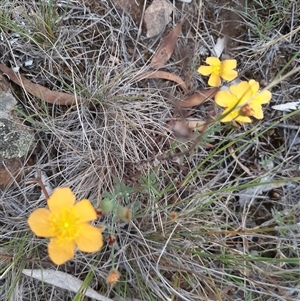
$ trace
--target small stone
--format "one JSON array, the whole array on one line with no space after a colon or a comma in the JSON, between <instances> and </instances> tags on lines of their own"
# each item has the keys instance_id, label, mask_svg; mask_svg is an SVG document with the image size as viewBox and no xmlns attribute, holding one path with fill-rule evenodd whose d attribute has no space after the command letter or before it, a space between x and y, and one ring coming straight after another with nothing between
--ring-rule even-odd
<instances>
[{"instance_id":1,"label":"small stone","mask_svg":"<svg viewBox=\"0 0 300 301\"><path fill-rule=\"evenodd\" d=\"M0 118L10 118L11 114L11 112L16 104L17 103L15 99L10 92L7 91L5 92L0 89Z\"/></svg>"},{"instance_id":2,"label":"small stone","mask_svg":"<svg viewBox=\"0 0 300 301\"><path fill-rule=\"evenodd\" d=\"M27 154L34 140L33 134L23 126L19 125L12 120L4 118L0 118L0 158L6 159L17 158L21 158Z\"/></svg>"},{"instance_id":3,"label":"small stone","mask_svg":"<svg viewBox=\"0 0 300 301\"><path fill-rule=\"evenodd\" d=\"M19 181L21 178L22 172L24 165L24 159L28 152L32 149L34 140L34 133L29 128L22 125L12 114L13 109L17 102L13 96L9 91L2 74L0 74L0 190L14 181Z\"/></svg>"},{"instance_id":4,"label":"small stone","mask_svg":"<svg viewBox=\"0 0 300 301\"><path fill-rule=\"evenodd\" d=\"M173 11L173 5L165 0L154 0L148 8L146 9L144 17L144 22L146 26L147 32L146 34L147 38L151 38L158 35L159 34L165 29L167 24L171 21L171 17L170 16Z\"/></svg>"}]
</instances>

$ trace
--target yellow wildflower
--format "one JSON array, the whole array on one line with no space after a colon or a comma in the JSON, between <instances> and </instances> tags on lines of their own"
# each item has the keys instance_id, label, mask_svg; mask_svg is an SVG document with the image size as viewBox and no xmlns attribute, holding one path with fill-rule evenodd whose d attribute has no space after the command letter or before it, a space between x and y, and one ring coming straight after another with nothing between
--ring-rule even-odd
<instances>
[{"instance_id":1,"label":"yellow wildflower","mask_svg":"<svg viewBox=\"0 0 300 301\"><path fill-rule=\"evenodd\" d=\"M250 80L249 82L243 81L236 85L230 86L229 91L225 90L217 92L215 99L216 103L221 106L226 108L222 115L225 116L220 120L223 122L229 122L234 120L238 122L245 123L251 123L252 121L250 117L254 117L257 119L262 119L263 117L262 104L266 104L270 101L272 94L268 91L259 92L259 83L254 80Z\"/></svg>"},{"instance_id":2,"label":"yellow wildflower","mask_svg":"<svg viewBox=\"0 0 300 301\"><path fill-rule=\"evenodd\" d=\"M236 68L237 62L235 59L229 60L225 60L221 62L217 57L209 57L206 59L206 63L210 66L201 66L198 68L198 72L202 75L206 76L210 75L209 82L208 80L208 85L212 86L213 87L219 87L221 84L221 78L226 79L224 80L230 81L236 78L238 74L236 70L232 70Z\"/></svg>"},{"instance_id":3,"label":"yellow wildflower","mask_svg":"<svg viewBox=\"0 0 300 301\"><path fill-rule=\"evenodd\" d=\"M48 252L51 260L58 265L62 264L74 257L75 247L77 246L79 250L86 252L96 252L103 246L103 240L101 231L87 222L97 219L97 215L95 210L89 200L83 199L75 204L75 197L70 188L64 187L66 188L56 188L47 201L49 209L43 208L39 208L32 212L28 219L28 223L32 231L39 237L50 237L50 242L48 245Z\"/></svg>"}]
</instances>

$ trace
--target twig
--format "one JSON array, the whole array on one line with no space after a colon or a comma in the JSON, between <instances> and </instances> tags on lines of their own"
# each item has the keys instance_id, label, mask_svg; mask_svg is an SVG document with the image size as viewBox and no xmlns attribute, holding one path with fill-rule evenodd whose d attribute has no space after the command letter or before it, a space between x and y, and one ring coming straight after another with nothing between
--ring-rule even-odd
<instances>
[{"instance_id":1,"label":"twig","mask_svg":"<svg viewBox=\"0 0 300 301\"><path fill-rule=\"evenodd\" d=\"M26 182L26 184L30 184L35 183L39 185L41 187L42 191L44 194L47 200L48 198L49 200L49 195L42 180L41 176L41 172L39 169L38 173L38 177L36 178L31 179L31 180Z\"/></svg>"}]
</instances>

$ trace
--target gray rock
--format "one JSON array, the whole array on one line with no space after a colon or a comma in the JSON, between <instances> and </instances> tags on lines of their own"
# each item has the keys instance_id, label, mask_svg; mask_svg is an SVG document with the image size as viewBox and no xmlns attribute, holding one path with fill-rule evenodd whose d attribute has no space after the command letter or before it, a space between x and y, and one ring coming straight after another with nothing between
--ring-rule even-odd
<instances>
[{"instance_id":1,"label":"gray rock","mask_svg":"<svg viewBox=\"0 0 300 301\"><path fill-rule=\"evenodd\" d=\"M4 118L0 118L0 157L7 159L16 158L20 158L26 155L30 148L34 140L33 134L23 127L19 125L13 121L9 119Z\"/></svg>"},{"instance_id":2,"label":"gray rock","mask_svg":"<svg viewBox=\"0 0 300 301\"><path fill-rule=\"evenodd\" d=\"M9 91L5 92L0 89L0 118L10 118L11 110L12 112L13 108L16 104L17 103L15 99Z\"/></svg>"},{"instance_id":3,"label":"gray rock","mask_svg":"<svg viewBox=\"0 0 300 301\"><path fill-rule=\"evenodd\" d=\"M26 155L31 148L33 144L34 138L34 134L26 127L17 122L12 116L11 112L16 103L16 101L12 95L9 91L5 92L0 90L0 159L20 158Z\"/></svg>"},{"instance_id":4,"label":"gray rock","mask_svg":"<svg viewBox=\"0 0 300 301\"><path fill-rule=\"evenodd\" d=\"M12 111L17 102L13 96L9 91L9 84L5 82L2 75L0 73L0 191L14 182L19 182L21 178L24 165L24 159L29 150L32 148L34 139L34 134L26 127L21 124L13 115Z\"/></svg>"}]
</instances>

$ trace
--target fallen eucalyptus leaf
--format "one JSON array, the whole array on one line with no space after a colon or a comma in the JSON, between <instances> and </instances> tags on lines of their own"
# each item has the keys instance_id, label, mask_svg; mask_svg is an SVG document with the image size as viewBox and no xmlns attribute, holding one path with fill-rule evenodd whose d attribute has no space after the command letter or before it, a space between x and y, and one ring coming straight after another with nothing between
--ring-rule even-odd
<instances>
[{"instance_id":1,"label":"fallen eucalyptus leaf","mask_svg":"<svg viewBox=\"0 0 300 301\"><path fill-rule=\"evenodd\" d=\"M276 105L272 106L273 109L281 111L292 111L300 109L300 101L296 101L298 102L290 102L278 105Z\"/></svg>"},{"instance_id":2,"label":"fallen eucalyptus leaf","mask_svg":"<svg viewBox=\"0 0 300 301\"><path fill-rule=\"evenodd\" d=\"M213 49L213 51L215 54L215 56L219 58L221 55L225 47L225 45L227 37L225 35L223 38L219 38L217 39L217 43L215 45Z\"/></svg>"},{"instance_id":3,"label":"fallen eucalyptus leaf","mask_svg":"<svg viewBox=\"0 0 300 301\"><path fill-rule=\"evenodd\" d=\"M156 70L158 71L150 71L144 72L135 77L134 80L137 81L148 78L159 78L168 80L176 82L182 89L186 91L187 90L187 86L185 82L178 76L168 72L162 71Z\"/></svg>"},{"instance_id":4,"label":"fallen eucalyptus leaf","mask_svg":"<svg viewBox=\"0 0 300 301\"><path fill-rule=\"evenodd\" d=\"M41 281L55 286L64 289L77 293L81 288L84 282L71 275L60 271L47 269L41 270L43 269L23 269L22 273L28 276ZM101 301L113 301L112 299L105 297L101 295L91 288L87 288L85 292L85 296Z\"/></svg>"},{"instance_id":5,"label":"fallen eucalyptus leaf","mask_svg":"<svg viewBox=\"0 0 300 301\"><path fill-rule=\"evenodd\" d=\"M181 28L185 20L184 18L184 20L180 22L177 26L175 26L172 30L163 40L152 59L150 65L150 67L157 69L163 67L170 58L173 53Z\"/></svg>"},{"instance_id":6,"label":"fallen eucalyptus leaf","mask_svg":"<svg viewBox=\"0 0 300 301\"><path fill-rule=\"evenodd\" d=\"M71 94L56 91L52 91L49 89L38 84L33 83L29 80L20 74L14 72L13 70L2 64L0 64L0 70L9 77L9 79L24 89L24 90L40 99L52 104L63 105L71 105L81 101L79 97L78 98Z\"/></svg>"},{"instance_id":7,"label":"fallen eucalyptus leaf","mask_svg":"<svg viewBox=\"0 0 300 301\"><path fill-rule=\"evenodd\" d=\"M174 101L174 105L181 108L190 108L201 104L210 99L214 97L218 90L218 88L212 88L210 89L198 91L191 95L187 97L182 101Z\"/></svg>"}]
</instances>

